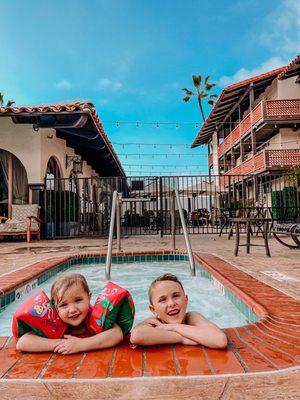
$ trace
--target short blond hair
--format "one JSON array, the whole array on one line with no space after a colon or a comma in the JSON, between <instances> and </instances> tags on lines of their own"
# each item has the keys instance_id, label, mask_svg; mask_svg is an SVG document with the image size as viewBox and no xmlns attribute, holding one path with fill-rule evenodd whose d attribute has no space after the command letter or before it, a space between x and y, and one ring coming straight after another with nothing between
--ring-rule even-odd
<instances>
[{"instance_id":1,"label":"short blond hair","mask_svg":"<svg viewBox=\"0 0 300 400\"><path fill-rule=\"evenodd\" d=\"M71 274L67 274L63 275L56 279L51 288L51 300L56 304L58 304L67 290L74 285L81 285L81 286L86 293L90 294L90 291L86 280L84 276L80 274L76 273L69 273Z\"/></svg>"},{"instance_id":2,"label":"short blond hair","mask_svg":"<svg viewBox=\"0 0 300 400\"><path fill-rule=\"evenodd\" d=\"M150 304L152 304L151 292L152 290L155 286L157 282L168 281L172 281L178 283L184 292L184 289L182 284L178 277L170 273L166 273L158 277L154 280L152 282L149 287L148 292L148 296Z\"/></svg>"}]
</instances>

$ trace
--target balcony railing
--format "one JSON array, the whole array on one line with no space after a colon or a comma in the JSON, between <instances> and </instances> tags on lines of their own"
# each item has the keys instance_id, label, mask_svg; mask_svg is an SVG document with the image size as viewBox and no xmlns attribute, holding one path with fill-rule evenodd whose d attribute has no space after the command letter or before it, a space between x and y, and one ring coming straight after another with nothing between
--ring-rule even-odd
<instances>
[{"instance_id":1,"label":"balcony railing","mask_svg":"<svg viewBox=\"0 0 300 400\"><path fill-rule=\"evenodd\" d=\"M300 119L300 99L293 100L269 100L260 102L234 129L224 140L218 147L218 157L222 156L227 151L233 147L238 141L249 133L252 127L263 121L271 120L274 121L290 120L295 118Z\"/></svg>"},{"instance_id":2,"label":"balcony railing","mask_svg":"<svg viewBox=\"0 0 300 400\"><path fill-rule=\"evenodd\" d=\"M244 175L251 174L263 171L267 169L275 169L290 168L295 166L300 165L300 149L282 149L278 150L263 150L241 164L229 170L225 175Z\"/></svg>"}]
</instances>

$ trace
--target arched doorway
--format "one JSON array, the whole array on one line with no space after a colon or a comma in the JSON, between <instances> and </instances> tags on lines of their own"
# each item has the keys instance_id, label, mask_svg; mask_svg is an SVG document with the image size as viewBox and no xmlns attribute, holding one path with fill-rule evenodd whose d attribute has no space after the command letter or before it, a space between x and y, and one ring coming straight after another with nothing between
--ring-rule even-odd
<instances>
[{"instance_id":1,"label":"arched doorway","mask_svg":"<svg viewBox=\"0 0 300 400\"><path fill-rule=\"evenodd\" d=\"M24 204L28 203L28 182L27 173L23 165L19 159L11 153L3 149L0 149L0 215L4 215L11 216L11 204Z\"/></svg>"},{"instance_id":2,"label":"arched doorway","mask_svg":"<svg viewBox=\"0 0 300 400\"><path fill-rule=\"evenodd\" d=\"M59 182L59 178L61 178L61 175L59 166L55 158L51 157L48 162L46 170L46 177L45 175L46 181L46 189L53 190L58 190Z\"/></svg>"}]
</instances>

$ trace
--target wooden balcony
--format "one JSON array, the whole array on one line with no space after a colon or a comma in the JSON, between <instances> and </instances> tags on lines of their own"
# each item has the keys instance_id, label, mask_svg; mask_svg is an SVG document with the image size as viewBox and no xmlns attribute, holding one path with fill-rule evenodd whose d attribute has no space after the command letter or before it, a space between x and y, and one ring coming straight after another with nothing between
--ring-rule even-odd
<instances>
[{"instance_id":1,"label":"wooden balcony","mask_svg":"<svg viewBox=\"0 0 300 400\"><path fill-rule=\"evenodd\" d=\"M300 99L290 100L269 100L260 102L235 128L224 140L218 147L218 157L222 156L227 151L231 149L239 140L247 135L251 130L251 128L257 129L259 125L269 122L278 122L300 120Z\"/></svg>"},{"instance_id":2,"label":"wooden balcony","mask_svg":"<svg viewBox=\"0 0 300 400\"><path fill-rule=\"evenodd\" d=\"M283 170L291 168L300 165L300 149L282 149L278 150L263 150L241 164L229 170L225 175L241 175L256 174L268 170Z\"/></svg>"}]
</instances>

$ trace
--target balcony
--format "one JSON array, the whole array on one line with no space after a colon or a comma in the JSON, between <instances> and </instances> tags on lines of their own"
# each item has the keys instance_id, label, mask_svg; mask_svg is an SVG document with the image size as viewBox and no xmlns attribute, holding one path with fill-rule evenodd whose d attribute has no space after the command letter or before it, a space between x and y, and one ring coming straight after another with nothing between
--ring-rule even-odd
<instances>
[{"instance_id":1,"label":"balcony","mask_svg":"<svg viewBox=\"0 0 300 400\"><path fill-rule=\"evenodd\" d=\"M288 169L300 165L300 149L281 149L279 150L263 150L241 164L229 170L225 175L241 175L256 174L262 172L266 170L281 170Z\"/></svg>"},{"instance_id":2,"label":"balcony","mask_svg":"<svg viewBox=\"0 0 300 400\"><path fill-rule=\"evenodd\" d=\"M300 120L300 99L293 100L269 100L260 102L235 128L224 140L218 147L218 157L222 156L227 151L231 149L240 139L244 137L250 132L252 127L256 129L260 124L268 122L276 122Z\"/></svg>"}]
</instances>

